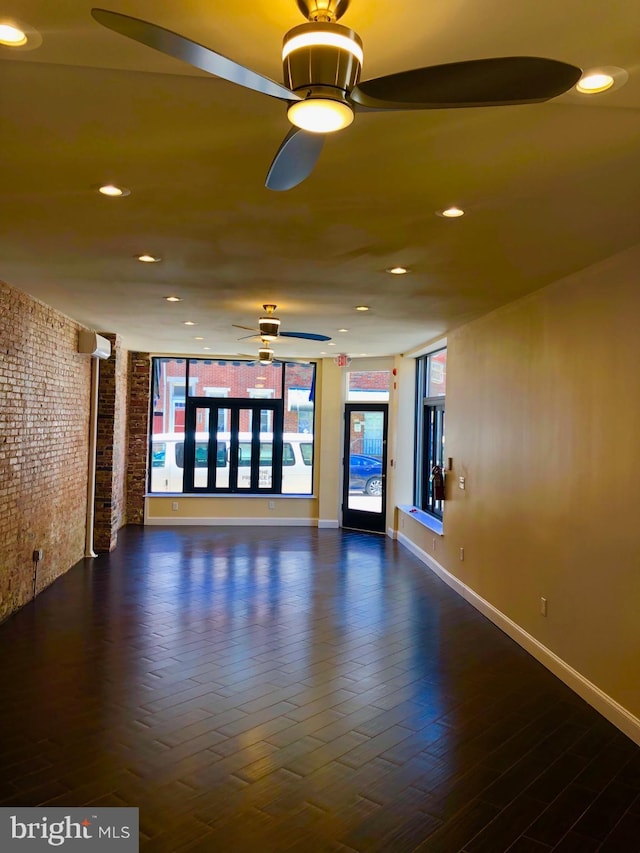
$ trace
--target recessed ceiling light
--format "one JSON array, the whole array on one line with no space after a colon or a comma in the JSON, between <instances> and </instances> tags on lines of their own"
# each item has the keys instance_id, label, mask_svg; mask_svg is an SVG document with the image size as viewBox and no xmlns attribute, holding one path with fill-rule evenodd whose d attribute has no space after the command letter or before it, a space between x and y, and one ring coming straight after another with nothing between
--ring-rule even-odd
<instances>
[{"instance_id":1,"label":"recessed ceiling light","mask_svg":"<svg viewBox=\"0 0 640 853\"><path fill-rule=\"evenodd\" d=\"M359 356L362 357L369 355L366 353L360 353Z\"/></svg>"},{"instance_id":2,"label":"recessed ceiling light","mask_svg":"<svg viewBox=\"0 0 640 853\"><path fill-rule=\"evenodd\" d=\"M409 272L408 268L401 266L396 266L386 269L386 272L395 275L403 275Z\"/></svg>"},{"instance_id":3,"label":"recessed ceiling light","mask_svg":"<svg viewBox=\"0 0 640 853\"><path fill-rule=\"evenodd\" d=\"M144 263L156 263L161 262L162 258L158 256L154 256L147 253L137 256L137 260Z\"/></svg>"},{"instance_id":4,"label":"recessed ceiling light","mask_svg":"<svg viewBox=\"0 0 640 853\"><path fill-rule=\"evenodd\" d=\"M320 355L327 355L327 352L326 351L322 351L321 350Z\"/></svg>"},{"instance_id":5,"label":"recessed ceiling light","mask_svg":"<svg viewBox=\"0 0 640 853\"><path fill-rule=\"evenodd\" d=\"M627 82L629 74L625 69L614 66L601 66L603 67L589 69L585 70L582 76L576 85L576 91L581 94L597 94L614 89L619 88Z\"/></svg>"},{"instance_id":6,"label":"recessed ceiling light","mask_svg":"<svg viewBox=\"0 0 640 853\"><path fill-rule=\"evenodd\" d=\"M169 302L178 302L183 300L179 297L175 296L169 296L165 297L165 300Z\"/></svg>"},{"instance_id":7,"label":"recessed ceiling light","mask_svg":"<svg viewBox=\"0 0 640 853\"><path fill-rule=\"evenodd\" d=\"M200 336L196 336L195 338L194 336L194 340L200 341L204 340L204 337Z\"/></svg>"},{"instance_id":8,"label":"recessed ceiling light","mask_svg":"<svg viewBox=\"0 0 640 853\"><path fill-rule=\"evenodd\" d=\"M338 332L345 333L349 331L349 330L345 328L341 328L337 330Z\"/></svg>"},{"instance_id":9,"label":"recessed ceiling light","mask_svg":"<svg viewBox=\"0 0 640 853\"><path fill-rule=\"evenodd\" d=\"M0 44L5 46L14 47L20 47L26 44L28 40L25 32L18 27L8 23L0 23Z\"/></svg>"},{"instance_id":10,"label":"recessed ceiling light","mask_svg":"<svg viewBox=\"0 0 640 853\"><path fill-rule=\"evenodd\" d=\"M193 321L189 321L184 321L184 324L190 326L194 326L197 324Z\"/></svg>"},{"instance_id":11,"label":"recessed ceiling light","mask_svg":"<svg viewBox=\"0 0 640 853\"><path fill-rule=\"evenodd\" d=\"M363 312L369 310L369 308L368 306L360 305L358 307L357 305L355 310Z\"/></svg>"},{"instance_id":12,"label":"recessed ceiling light","mask_svg":"<svg viewBox=\"0 0 640 853\"><path fill-rule=\"evenodd\" d=\"M451 207L444 209L437 214L441 216L447 218L457 218L461 217L465 214L464 210L456 206L451 206Z\"/></svg>"},{"instance_id":13,"label":"recessed ceiling light","mask_svg":"<svg viewBox=\"0 0 640 853\"><path fill-rule=\"evenodd\" d=\"M102 194L108 197L112 198L116 198L125 197L129 195L131 191L129 189L112 184L107 184L99 187L98 191Z\"/></svg>"},{"instance_id":14,"label":"recessed ceiling light","mask_svg":"<svg viewBox=\"0 0 640 853\"><path fill-rule=\"evenodd\" d=\"M204 351L209 351L211 348L207 346L206 346L204 347L203 348Z\"/></svg>"},{"instance_id":15,"label":"recessed ceiling light","mask_svg":"<svg viewBox=\"0 0 640 853\"><path fill-rule=\"evenodd\" d=\"M330 342L329 341L328 346L335 346L337 345L333 342Z\"/></svg>"},{"instance_id":16,"label":"recessed ceiling light","mask_svg":"<svg viewBox=\"0 0 640 853\"><path fill-rule=\"evenodd\" d=\"M594 94L603 92L612 87L614 83L614 79L611 75L602 73L593 73L582 77L576 85L576 89L580 92L586 94Z\"/></svg>"},{"instance_id":17,"label":"recessed ceiling light","mask_svg":"<svg viewBox=\"0 0 640 853\"><path fill-rule=\"evenodd\" d=\"M40 33L32 27L25 23L17 20L4 18L0 23L0 47L7 47L14 50L30 51L39 47L42 43L42 37Z\"/></svg>"}]
</instances>

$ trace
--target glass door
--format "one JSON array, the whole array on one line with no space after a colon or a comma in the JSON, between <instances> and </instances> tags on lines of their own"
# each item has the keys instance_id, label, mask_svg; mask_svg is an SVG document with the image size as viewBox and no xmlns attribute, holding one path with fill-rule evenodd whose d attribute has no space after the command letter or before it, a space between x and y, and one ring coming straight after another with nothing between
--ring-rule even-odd
<instances>
[{"instance_id":1,"label":"glass door","mask_svg":"<svg viewBox=\"0 0 640 853\"><path fill-rule=\"evenodd\" d=\"M281 492L283 459L282 442L282 413L278 409L278 401L262 399L252 400L243 399L190 397L186 403L186 428L179 458L176 447L176 463L184 470L183 489L184 493L218 493L277 494Z\"/></svg>"},{"instance_id":2,"label":"glass door","mask_svg":"<svg viewBox=\"0 0 640 853\"><path fill-rule=\"evenodd\" d=\"M388 409L387 403L346 403L345 408L345 441L344 446L342 527L370 532L385 533L386 503L387 429Z\"/></svg>"}]
</instances>

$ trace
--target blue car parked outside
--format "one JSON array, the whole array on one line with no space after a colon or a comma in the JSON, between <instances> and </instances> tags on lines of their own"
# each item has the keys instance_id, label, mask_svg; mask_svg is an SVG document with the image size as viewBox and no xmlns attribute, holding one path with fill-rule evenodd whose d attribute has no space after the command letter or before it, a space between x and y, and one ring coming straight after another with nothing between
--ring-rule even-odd
<instances>
[{"instance_id":1,"label":"blue car parked outside","mask_svg":"<svg viewBox=\"0 0 640 853\"><path fill-rule=\"evenodd\" d=\"M382 477L382 464L380 459L372 456L357 454L350 455L349 486L349 491L362 490L366 495L376 496L380 496L382 493L383 482Z\"/></svg>"}]
</instances>

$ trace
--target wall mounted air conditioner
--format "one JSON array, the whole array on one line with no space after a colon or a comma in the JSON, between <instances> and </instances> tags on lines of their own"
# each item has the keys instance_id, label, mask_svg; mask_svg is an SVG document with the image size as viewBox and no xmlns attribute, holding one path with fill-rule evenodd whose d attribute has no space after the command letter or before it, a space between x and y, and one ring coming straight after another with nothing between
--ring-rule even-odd
<instances>
[{"instance_id":1,"label":"wall mounted air conditioner","mask_svg":"<svg viewBox=\"0 0 640 853\"><path fill-rule=\"evenodd\" d=\"M111 344L108 339L92 331L79 331L78 352L90 355L100 359L108 359L111 354Z\"/></svg>"}]
</instances>

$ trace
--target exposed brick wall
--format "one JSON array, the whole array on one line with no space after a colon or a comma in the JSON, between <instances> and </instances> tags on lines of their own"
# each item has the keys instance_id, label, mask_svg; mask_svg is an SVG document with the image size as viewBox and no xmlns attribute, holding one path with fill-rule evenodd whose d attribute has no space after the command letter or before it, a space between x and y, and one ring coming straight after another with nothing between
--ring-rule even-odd
<instances>
[{"instance_id":1,"label":"exposed brick wall","mask_svg":"<svg viewBox=\"0 0 640 853\"><path fill-rule=\"evenodd\" d=\"M126 463L127 437L127 389L128 355L122 346L119 336L104 332L100 333L111 342L112 350L110 358L100 362L96 464L95 518L94 529L94 549L98 552L108 552L114 549L117 543L117 532L126 521Z\"/></svg>"},{"instance_id":2,"label":"exposed brick wall","mask_svg":"<svg viewBox=\"0 0 640 853\"><path fill-rule=\"evenodd\" d=\"M148 432L150 401L151 361L149 354L136 352L129 355L128 439L127 494L126 512L127 524L143 524L144 516L144 497L146 490L146 485L148 450Z\"/></svg>"},{"instance_id":3,"label":"exposed brick wall","mask_svg":"<svg viewBox=\"0 0 640 853\"><path fill-rule=\"evenodd\" d=\"M128 372L129 362L128 353L122 346L120 340L116 338L115 352L116 356L116 394L114 420L113 489L113 524L117 532L127 522L126 515L127 448L128 387Z\"/></svg>"},{"instance_id":4,"label":"exposed brick wall","mask_svg":"<svg viewBox=\"0 0 640 853\"><path fill-rule=\"evenodd\" d=\"M90 358L77 353L78 324L44 304L0 281L0 620L26 603L32 597L34 572L32 552L41 547L43 558L38 567L37 588L39 592L83 557L85 536L90 384Z\"/></svg>"}]
</instances>

